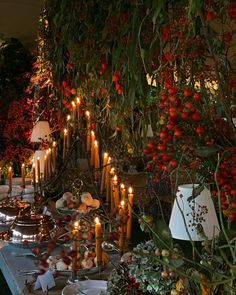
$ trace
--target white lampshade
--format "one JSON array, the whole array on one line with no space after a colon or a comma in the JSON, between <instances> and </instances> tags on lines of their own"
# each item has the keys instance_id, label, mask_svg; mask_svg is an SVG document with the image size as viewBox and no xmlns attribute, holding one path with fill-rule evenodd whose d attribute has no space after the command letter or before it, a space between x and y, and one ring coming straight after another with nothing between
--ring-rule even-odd
<instances>
[{"instance_id":1,"label":"white lampshade","mask_svg":"<svg viewBox=\"0 0 236 295\"><path fill-rule=\"evenodd\" d=\"M193 195L193 187L197 188L198 184L187 184L179 186L177 192L176 197L172 211L170 220L169 225L171 232L173 238L183 240L201 241L205 239L204 236L205 236L209 239L211 239L219 234L219 225L214 205L211 196L210 191L205 187L197 197L189 201L187 200ZM202 231L205 234L201 234Z\"/></svg>"},{"instance_id":2,"label":"white lampshade","mask_svg":"<svg viewBox=\"0 0 236 295\"><path fill-rule=\"evenodd\" d=\"M35 151L33 159L33 163L35 164L36 170L35 168L36 178L36 182L38 182L38 175L37 162L37 158L41 159L40 160L40 174L43 174L44 172L44 168L45 160L46 150L38 150L36 151Z\"/></svg>"},{"instance_id":3,"label":"white lampshade","mask_svg":"<svg viewBox=\"0 0 236 295\"><path fill-rule=\"evenodd\" d=\"M50 127L48 121L38 121L33 128L31 136L31 142L35 142L50 141L50 136L51 132Z\"/></svg>"}]
</instances>

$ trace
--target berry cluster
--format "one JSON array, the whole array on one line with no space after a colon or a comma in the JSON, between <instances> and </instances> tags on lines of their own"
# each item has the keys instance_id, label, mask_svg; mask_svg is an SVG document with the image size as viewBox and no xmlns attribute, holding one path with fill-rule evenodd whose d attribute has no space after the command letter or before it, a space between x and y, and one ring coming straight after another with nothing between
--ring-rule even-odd
<instances>
[{"instance_id":1,"label":"berry cluster","mask_svg":"<svg viewBox=\"0 0 236 295\"><path fill-rule=\"evenodd\" d=\"M160 100L159 104L160 114L160 122L159 120L160 129L156 140L149 141L146 148L144 149L144 153L153 159L147 164L147 168L153 170L162 174L164 172L169 172L180 164L179 160L183 152L190 157L190 161L186 164L190 165L194 158L192 149L195 141L205 141L204 137L205 133L204 120L201 107L202 96L200 92L189 90L191 89L185 88L181 89L176 86L167 79L164 82L164 87L160 94Z\"/></svg>"},{"instance_id":2,"label":"berry cluster","mask_svg":"<svg viewBox=\"0 0 236 295\"><path fill-rule=\"evenodd\" d=\"M122 95L123 94L123 90L121 80L121 74L119 70L117 71L116 71L112 78L112 82L116 83L115 84L115 89L119 95Z\"/></svg>"},{"instance_id":3,"label":"berry cluster","mask_svg":"<svg viewBox=\"0 0 236 295\"><path fill-rule=\"evenodd\" d=\"M217 175L217 181L220 189L221 207L224 213L230 220L235 221L236 221L236 166L236 148L232 148L229 152L226 157L220 165L219 167L219 171ZM213 192L213 195L218 196L217 192Z\"/></svg>"}]
</instances>

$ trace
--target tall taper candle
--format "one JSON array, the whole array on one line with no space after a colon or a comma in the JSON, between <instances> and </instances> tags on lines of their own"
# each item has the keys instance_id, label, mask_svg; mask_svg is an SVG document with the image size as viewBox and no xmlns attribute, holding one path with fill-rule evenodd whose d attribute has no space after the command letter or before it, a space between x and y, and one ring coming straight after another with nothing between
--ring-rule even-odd
<instances>
[{"instance_id":1,"label":"tall taper candle","mask_svg":"<svg viewBox=\"0 0 236 295\"><path fill-rule=\"evenodd\" d=\"M121 220L121 226L120 224L118 231L119 229L119 246L122 252L124 251L125 243L125 227L123 223L124 218L125 214L125 203L126 202L122 201L120 203L119 213Z\"/></svg>"},{"instance_id":2,"label":"tall taper candle","mask_svg":"<svg viewBox=\"0 0 236 295\"><path fill-rule=\"evenodd\" d=\"M80 107L81 101L79 97L76 98L77 112L77 120L78 128L81 129L82 129L82 123L81 112Z\"/></svg>"},{"instance_id":3,"label":"tall taper candle","mask_svg":"<svg viewBox=\"0 0 236 295\"><path fill-rule=\"evenodd\" d=\"M89 152L91 148L91 128L90 117L90 113L89 111L85 111L87 112L85 113L87 118L87 152Z\"/></svg>"},{"instance_id":4,"label":"tall taper candle","mask_svg":"<svg viewBox=\"0 0 236 295\"><path fill-rule=\"evenodd\" d=\"M99 178L100 168L100 164L99 149L99 145L97 140L95 140L94 143L94 160L95 176L95 177L96 182Z\"/></svg>"},{"instance_id":5,"label":"tall taper candle","mask_svg":"<svg viewBox=\"0 0 236 295\"><path fill-rule=\"evenodd\" d=\"M72 101L71 105L72 103L72 120L73 128L75 128L76 124L76 105L74 101Z\"/></svg>"},{"instance_id":6,"label":"tall taper candle","mask_svg":"<svg viewBox=\"0 0 236 295\"><path fill-rule=\"evenodd\" d=\"M119 191L118 184L117 175L114 175L113 180L113 195L115 207L118 208L120 202Z\"/></svg>"},{"instance_id":7,"label":"tall taper candle","mask_svg":"<svg viewBox=\"0 0 236 295\"><path fill-rule=\"evenodd\" d=\"M132 213L134 198L133 189L130 187L129 186L128 193L128 212L127 229L127 240L129 241L131 239L132 227Z\"/></svg>"},{"instance_id":8,"label":"tall taper candle","mask_svg":"<svg viewBox=\"0 0 236 295\"><path fill-rule=\"evenodd\" d=\"M64 133L63 144L63 159L64 161L66 157L67 147L67 129L64 129Z\"/></svg>"},{"instance_id":9,"label":"tall taper candle","mask_svg":"<svg viewBox=\"0 0 236 295\"><path fill-rule=\"evenodd\" d=\"M36 176L35 163L33 163L32 167L33 181L34 191L36 191Z\"/></svg>"},{"instance_id":10,"label":"tall taper candle","mask_svg":"<svg viewBox=\"0 0 236 295\"><path fill-rule=\"evenodd\" d=\"M37 157L37 175L38 185L40 189L41 187L41 179L40 164L40 159L41 158Z\"/></svg>"},{"instance_id":11,"label":"tall taper candle","mask_svg":"<svg viewBox=\"0 0 236 295\"><path fill-rule=\"evenodd\" d=\"M43 174L44 181L47 181L48 177L48 152L47 154L48 150L47 150L45 155L44 158L44 176Z\"/></svg>"},{"instance_id":12,"label":"tall taper candle","mask_svg":"<svg viewBox=\"0 0 236 295\"><path fill-rule=\"evenodd\" d=\"M9 185L9 193L13 192L12 191L12 173L13 175L12 167L9 167L8 171Z\"/></svg>"},{"instance_id":13,"label":"tall taper candle","mask_svg":"<svg viewBox=\"0 0 236 295\"><path fill-rule=\"evenodd\" d=\"M52 161L53 173L55 173L56 169L56 165L57 151L57 146L56 141L53 141L52 150Z\"/></svg>"},{"instance_id":14,"label":"tall taper candle","mask_svg":"<svg viewBox=\"0 0 236 295\"><path fill-rule=\"evenodd\" d=\"M102 171L101 186L101 192L103 192L105 190L106 186L106 176L108 157L108 153L105 152L103 155Z\"/></svg>"},{"instance_id":15,"label":"tall taper candle","mask_svg":"<svg viewBox=\"0 0 236 295\"><path fill-rule=\"evenodd\" d=\"M91 131L91 157L90 162L91 166L94 166L95 162L94 161L94 155L95 157L94 152L94 147L95 135L94 131Z\"/></svg>"},{"instance_id":16,"label":"tall taper candle","mask_svg":"<svg viewBox=\"0 0 236 295\"><path fill-rule=\"evenodd\" d=\"M24 162L21 166L21 171L22 183L22 187L24 190L25 186L25 166Z\"/></svg>"},{"instance_id":17,"label":"tall taper candle","mask_svg":"<svg viewBox=\"0 0 236 295\"><path fill-rule=\"evenodd\" d=\"M95 230L96 246L96 255L98 264L102 262L102 246L101 248L102 240L102 229L101 224L98 217L96 217L95 220Z\"/></svg>"}]
</instances>

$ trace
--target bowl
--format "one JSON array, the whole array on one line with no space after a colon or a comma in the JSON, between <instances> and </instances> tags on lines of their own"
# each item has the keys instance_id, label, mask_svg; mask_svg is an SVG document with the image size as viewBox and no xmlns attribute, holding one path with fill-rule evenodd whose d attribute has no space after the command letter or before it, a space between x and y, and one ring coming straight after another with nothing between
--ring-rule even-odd
<instances>
[{"instance_id":1,"label":"bowl","mask_svg":"<svg viewBox=\"0 0 236 295\"><path fill-rule=\"evenodd\" d=\"M54 235L56 230L56 226L54 221L51 216L33 213L31 212L30 214L20 215L16 217L11 226L9 231L10 233L10 242L15 244L24 242L26 241L30 243L50 241Z\"/></svg>"}]
</instances>

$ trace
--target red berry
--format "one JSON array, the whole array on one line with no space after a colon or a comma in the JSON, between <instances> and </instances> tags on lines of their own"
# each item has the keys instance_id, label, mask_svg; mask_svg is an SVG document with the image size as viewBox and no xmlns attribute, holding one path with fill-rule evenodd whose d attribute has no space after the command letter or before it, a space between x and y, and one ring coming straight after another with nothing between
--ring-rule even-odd
<instances>
[{"instance_id":1,"label":"red berry","mask_svg":"<svg viewBox=\"0 0 236 295\"><path fill-rule=\"evenodd\" d=\"M187 120L188 118L188 113L184 111L181 113L181 116L183 120Z\"/></svg>"},{"instance_id":2,"label":"red berry","mask_svg":"<svg viewBox=\"0 0 236 295\"><path fill-rule=\"evenodd\" d=\"M192 94L190 90L189 89L185 89L184 92L184 96L186 97L190 97Z\"/></svg>"},{"instance_id":3,"label":"red berry","mask_svg":"<svg viewBox=\"0 0 236 295\"><path fill-rule=\"evenodd\" d=\"M183 133L181 129L177 128L175 128L174 131L174 136L178 138L181 138L183 135Z\"/></svg>"},{"instance_id":4,"label":"red berry","mask_svg":"<svg viewBox=\"0 0 236 295\"><path fill-rule=\"evenodd\" d=\"M230 212L229 218L230 220L235 221L236 221L236 212L232 212L231 214Z\"/></svg>"},{"instance_id":5,"label":"red berry","mask_svg":"<svg viewBox=\"0 0 236 295\"><path fill-rule=\"evenodd\" d=\"M201 98L201 93L197 92L196 92L193 97L195 101L199 101L197 102L201 101L202 97Z\"/></svg>"},{"instance_id":6,"label":"red berry","mask_svg":"<svg viewBox=\"0 0 236 295\"><path fill-rule=\"evenodd\" d=\"M193 113L191 117L192 119L193 120L197 122L201 121L202 119L199 113L195 112L196 113Z\"/></svg>"},{"instance_id":7,"label":"red berry","mask_svg":"<svg viewBox=\"0 0 236 295\"><path fill-rule=\"evenodd\" d=\"M231 208L234 208L235 210L236 206L236 202L232 202L234 203L231 203Z\"/></svg>"},{"instance_id":8,"label":"red berry","mask_svg":"<svg viewBox=\"0 0 236 295\"><path fill-rule=\"evenodd\" d=\"M169 163L171 167L176 168L178 164L178 162L176 160L172 159Z\"/></svg>"},{"instance_id":9,"label":"red berry","mask_svg":"<svg viewBox=\"0 0 236 295\"><path fill-rule=\"evenodd\" d=\"M198 126L196 129L196 133L199 135L203 135L205 132L205 128L201 126Z\"/></svg>"},{"instance_id":10,"label":"red berry","mask_svg":"<svg viewBox=\"0 0 236 295\"><path fill-rule=\"evenodd\" d=\"M177 93L178 89L173 87L171 87L168 89L168 93L171 95L173 95Z\"/></svg>"}]
</instances>

